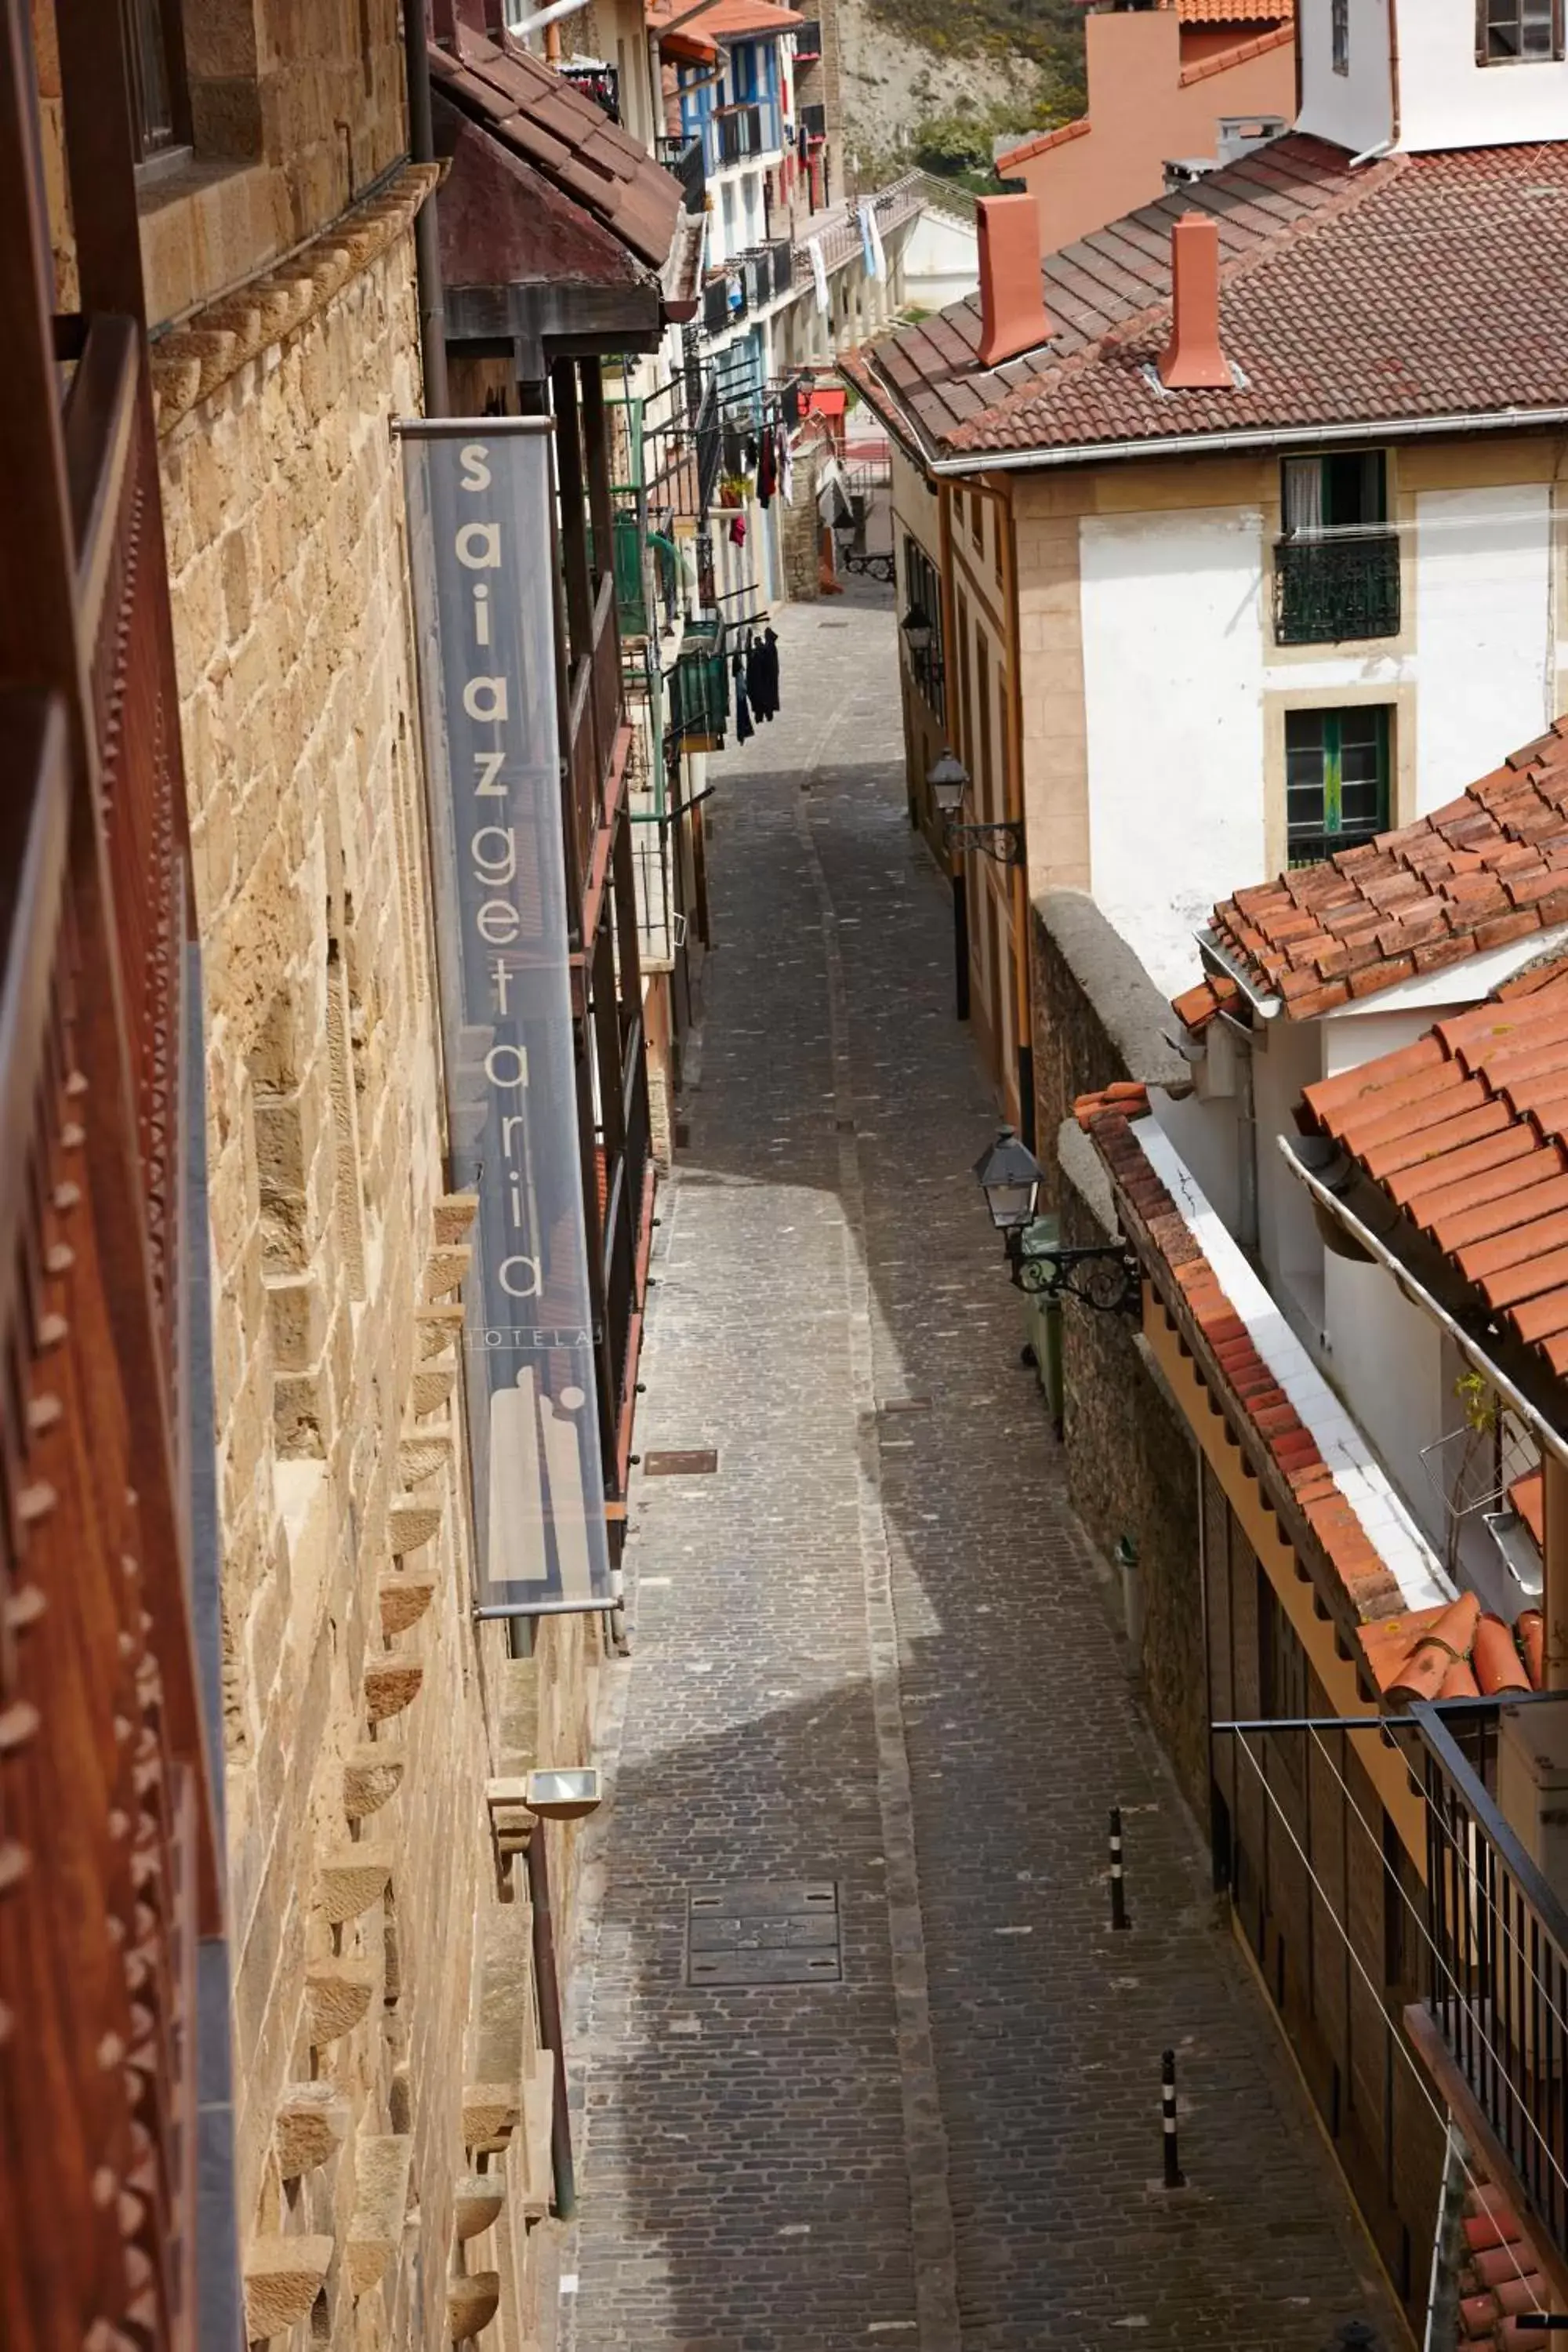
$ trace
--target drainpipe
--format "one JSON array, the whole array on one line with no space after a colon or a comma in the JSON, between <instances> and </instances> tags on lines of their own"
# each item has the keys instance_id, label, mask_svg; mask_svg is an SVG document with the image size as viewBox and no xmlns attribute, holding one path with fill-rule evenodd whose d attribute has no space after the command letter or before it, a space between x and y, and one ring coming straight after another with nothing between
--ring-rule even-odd
<instances>
[{"instance_id":1,"label":"drainpipe","mask_svg":"<svg viewBox=\"0 0 1568 2352\"><path fill-rule=\"evenodd\" d=\"M437 196L432 193L416 216L415 237L425 413L431 417L450 414L437 211ZM404 31L411 150L415 162L435 161L427 51L426 0L404 0Z\"/></svg>"}]
</instances>

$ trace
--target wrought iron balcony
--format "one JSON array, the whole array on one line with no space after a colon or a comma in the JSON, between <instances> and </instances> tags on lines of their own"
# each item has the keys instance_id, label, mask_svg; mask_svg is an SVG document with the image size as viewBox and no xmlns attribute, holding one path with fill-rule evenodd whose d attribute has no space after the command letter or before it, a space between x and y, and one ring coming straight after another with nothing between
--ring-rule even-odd
<instances>
[{"instance_id":1,"label":"wrought iron balcony","mask_svg":"<svg viewBox=\"0 0 1568 2352\"><path fill-rule=\"evenodd\" d=\"M702 137L694 135L689 139L682 137L660 137L655 142L657 161L679 181L682 190L684 212L694 217L704 211L706 197L706 165Z\"/></svg>"},{"instance_id":2,"label":"wrought iron balcony","mask_svg":"<svg viewBox=\"0 0 1568 2352\"><path fill-rule=\"evenodd\" d=\"M819 62L823 49L821 23L816 20L808 20L798 29L795 39L795 62L797 69Z\"/></svg>"},{"instance_id":3,"label":"wrought iron balcony","mask_svg":"<svg viewBox=\"0 0 1568 2352\"><path fill-rule=\"evenodd\" d=\"M780 149L781 134L777 105L772 99L749 101L716 110L705 124L707 169L712 171Z\"/></svg>"},{"instance_id":4,"label":"wrought iron balcony","mask_svg":"<svg viewBox=\"0 0 1568 2352\"><path fill-rule=\"evenodd\" d=\"M1275 636L1279 644L1333 643L1393 636L1399 632L1401 603L1398 536L1383 529L1368 529L1317 537L1293 536L1279 539L1275 550Z\"/></svg>"}]
</instances>

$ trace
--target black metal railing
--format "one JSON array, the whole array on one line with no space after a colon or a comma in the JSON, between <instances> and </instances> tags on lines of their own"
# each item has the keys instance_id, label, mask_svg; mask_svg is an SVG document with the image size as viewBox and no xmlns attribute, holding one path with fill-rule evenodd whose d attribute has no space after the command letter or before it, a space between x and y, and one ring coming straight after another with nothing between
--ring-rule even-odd
<instances>
[{"instance_id":1,"label":"black metal railing","mask_svg":"<svg viewBox=\"0 0 1568 2352\"><path fill-rule=\"evenodd\" d=\"M808 20L798 28L795 38L795 63L797 69L820 61L822 55L822 30L820 21Z\"/></svg>"},{"instance_id":2,"label":"black metal railing","mask_svg":"<svg viewBox=\"0 0 1568 2352\"><path fill-rule=\"evenodd\" d=\"M660 137L655 142L657 161L677 178L682 187L683 209L688 215L696 215L704 212L706 197L706 166L702 140L698 134L689 139L679 137Z\"/></svg>"},{"instance_id":3,"label":"black metal railing","mask_svg":"<svg viewBox=\"0 0 1568 2352\"><path fill-rule=\"evenodd\" d=\"M732 314L730 297L731 280L727 272L718 271L705 285L703 292L703 327L709 334L719 334L729 325L732 315L740 316L739 310Z\"/></svg>"},{"instance_id":4,"label":"black metal railing","mask_svg":"<svg viewBox=\"0 0 1568 2352\"><path fill-rule=\"evenodd\" d=\"M1399 633L1401 606L1399 548L1395 533L1372 529L1321 537L1283 537L1275 543L1275 635L1279 644L1332 643L1392 636Z\"/></svg>"},{"instance_id":5,"label":"black metal railing","mask_svg":"<svg viewBox=\"0 0 1568 2352\"><path fill-rule=\"evenodd\" d=\"M1486 1786L1487 1754L1465 1736L1468 1716L1415 1706L1425 1748L1423 1780L1427 1812L1427 1888L1430 1981L1426 2009L1433 2028L1514 2172L1520 2188L1559 2256L1568 2258L1568 2185L1563 2168L1564 2066L1568 2060L1568 1914L1509 1825Z\"/></svg>"},{"instance_id":6,"label":"black metal railing","mask_svg":"<svg viewBox=\"0 0 1568 2352\"><path fill-rule=\"evenodd\" d=\"M1306 831L1290 829L1287 845L1287 866L1292 869L1322 863L1339 854L1362 845L1374 839L1387 826L1379 824L1332 831Z\"/></svg>"},{"instance_id":7,"label":"black metal railing","mask_svg":"<svg viewBox=\"0 0 1568 2352\"><path fill-rule=\"evenodd\" d=\"M791 292L794 280L794 247L792 239L785 237L773 241L770 249L772 259L772 295L776 299Z\"/></svg>"},{"instance_id":8,"label":"black metal railing","mask_svg":"<svg viewBox=\"0 0 1568 2352\"><path fill-rule=\"evenodd\" d=\"M709 168L733 163L778 147L781 140L776 103L770 99L744 102L715 110L707 122L710 139Z\"/></svg>"},{"instance_id":9,"label":"black metal railing","mask_svg":"<svg viewBox=\"0 0 1568 2352\"><path fill-rule=\"evenodd\" d=\"M826 108L822 103L803 105L799 109L799 125L802 135L807 138L819 138L826 136Z\"/></svg>"}]
</instances>

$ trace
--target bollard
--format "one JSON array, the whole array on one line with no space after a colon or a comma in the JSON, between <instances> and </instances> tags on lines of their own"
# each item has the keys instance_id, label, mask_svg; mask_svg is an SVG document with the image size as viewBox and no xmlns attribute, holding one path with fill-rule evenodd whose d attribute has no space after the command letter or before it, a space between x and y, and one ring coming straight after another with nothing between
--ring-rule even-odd
<instances>
[{"instance_id":1,"label":"bollard","mask_svg":"<svg viewBox=\"0 0 1568 2352\"><path fill-rule=\"evenodd\" d=\"M1162 2057L1162 2119L1163 2158L1163 2186L1169 2190L1185 2186L1184 2176L1180 2168L1178 2154L1174 2051L1167 2048Z\"/></svg>"},{"instance_id":2,"label":"bollard","mask_svg":"<svg viewBox=\"0 0 1568 2352\"><path fill-rule=\"evenodd\" d=\"M1126 1910L1123 1875L1121 1815L1119 1807L1112 1807L1110 1816L1110 1879L1111 1926L1113 1930L1125 1930L1131 1926Z\"/></svg>"}]
</instances>

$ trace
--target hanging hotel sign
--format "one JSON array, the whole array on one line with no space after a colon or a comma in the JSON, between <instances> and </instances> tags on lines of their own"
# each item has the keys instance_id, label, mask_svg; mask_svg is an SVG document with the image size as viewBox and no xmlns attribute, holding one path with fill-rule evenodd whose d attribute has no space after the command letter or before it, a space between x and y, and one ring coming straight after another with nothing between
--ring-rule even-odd
<instances>
[{"instance_id":1,"label":"hanging hotel sign","mask_svg":"<svg viewBox=\"0 0 1568 2352\"><path fill-rule=\"evenodd\" d=\"M515 1616L608 1607L612 1601L578 1116L553 630L549 419L407 421L402 433L436 898L435 909L453 1184L478 1196L474 1264L465 1286L464 1363L483 1611Z\"/></svg>"}]
</instances>

